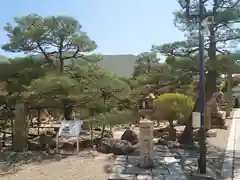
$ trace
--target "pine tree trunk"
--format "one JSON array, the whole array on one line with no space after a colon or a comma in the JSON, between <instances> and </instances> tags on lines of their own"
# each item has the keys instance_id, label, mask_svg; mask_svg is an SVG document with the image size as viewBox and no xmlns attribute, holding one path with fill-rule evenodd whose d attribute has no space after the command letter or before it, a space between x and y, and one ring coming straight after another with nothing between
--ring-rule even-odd
<instances>
[{"instance_id":1,"label":"pine tree trunk","mask_svg":"<svg viewBox=\"0 0 240 180\"><path fill-rule=\"evenodd\" d=\"M206 81L205 85L206 89L205 98L205 102L209 100L214 92L216 91L216 83L217 77L218 75L216 71L208 71L208 74L206 76ZM179 142L182 144L193 144L193 139L192 134L193 130L192 123L192 112L187 121L186 126L183 132L179 138ZM199 112L200 108L199 103L199 97L196 102L192 111L193 112Z\"/></svg>"},{"instance_id":2,"label":"pine tree trunk","mask_svg":"<svg viewBox=\"0 0 240 180\"><path fill-rule=\"evenodd\" d=\"M214 92L216 91L217 81L218 74L215 68L217 63L216 58L216 38L214 25L210 26L209 27L209 34L210 32L209 41L210 42L209 44L208 53L209 61L211 65L212 69L208 69L208 71L206 75L205 88L205 102L209 100ZM192 144L193 142L192 131L193 133L192 122L192 113L191 113L183 133L182 134L179 139L179 142L183 144ZM199 97L192 111L195 112L199 112ZM214 14L215 12L216 8L215 10L214 8Z\"/></svg>"},{"instance_id":3,"label":"pine tree trunk","mask_svg":"<svg viewBox=\"0 0 240 180\"><path fill-rule=\"evenodd\" d=\"M26 150L27 150L28 146L28 130L27 113L27 108L26 104L22 103L17 103L15 109L15 116L13 126L13 146L12 146L14 151L17 152L22 152Z\"/></svg>"},{"instance_id":4,"label":"pine tree trunk","mask_svg":"<svg viewBox=\"0 0 240 180\"><path fill-rule=\"evenodd\" d=\"M169 139L172 141L176 141L177 135L176 130L174 126L172 121L170 121L169 130Z\"/></svg>"},{"instance_id":5,"label":"pine tree trunk","mask_svg":"<svg viewBox=\"0 0 240 180\"><path fill-rule=\"evenodd\" d=\"M180 137L179 138L179 142L182 144L193 144L193 139L192 134L193 130L192 123L192 112L191 114L188 119L184 130ZM193 112L195 112L199 111L199 97L196 102L192 111Z\"/></svg>"}]
</instances>

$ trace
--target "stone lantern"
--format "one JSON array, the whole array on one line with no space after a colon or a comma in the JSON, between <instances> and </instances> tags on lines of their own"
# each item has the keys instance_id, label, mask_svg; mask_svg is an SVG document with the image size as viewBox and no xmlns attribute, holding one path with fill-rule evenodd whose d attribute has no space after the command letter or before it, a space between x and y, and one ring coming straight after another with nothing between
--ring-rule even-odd
<instances>
[{"instance_id":1,"label":"stone lantern","mask_svg":"<svg viewBox=\"0 0 240 180\"><path fill-rule=\"evenodd\" d=\"M153 93L150 93L150 94L142 98L139 103L139 112L142 118L143 117L147 117L151 119L152 114L154 109L153 104L153 100L154 102L155 97Z\"/></svg>"},{"instance_id":2,"label":"stone lantern","mask_svg":"<svg viewBox=\"0 0 240 180\"><path fill-rule=\"evenodd\" d=\"M153 109L153 101L155 98L154 94L152 93L149 94L149 95L141 99L140 104L140 109L146 109L144 110L149 109Z\"/></svg>"}]
</instances>

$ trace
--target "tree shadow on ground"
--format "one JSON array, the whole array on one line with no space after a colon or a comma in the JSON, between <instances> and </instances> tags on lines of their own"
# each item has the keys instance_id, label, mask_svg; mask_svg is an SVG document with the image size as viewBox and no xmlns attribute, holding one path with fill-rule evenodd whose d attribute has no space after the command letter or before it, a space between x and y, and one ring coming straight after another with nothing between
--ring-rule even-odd
<instances>
[{"instance_id":1,"label":"tree shadow on ground","mask_svg":"<svg viewBox=\"0 0 240 180\"><path fill-rule=\"evenodd\" d=\"M207 167L211 172L215 174L218 179L222 178L221 177L222 166L224 161L225 153L225 149L209 144L207 150Z\"/></svg>"},{"instance_id":2,"label":"tree shadow on ground","mask_svg":"<svg viewBox=\"0 0 240 180\"><path fill-rule=\"evenodd\" d=\"M214 178L219 179L221 178L221 174L222 166L225 154L225 149L217 147L211 144L208 144L207 147L207 163L206 161L207 169L207 175L211 176L212 177L216 177ZM199 149L193 149L185 148L183 149L176 149L172 151L175 153L173 153L176 158L180 160L180 163L184 172L187 174L194 174L198 173L199 169L198 168L198 159L200 155L199 153ZM194 175L191 179L191 175L188 179L193 180L197 180L197 179Z\"/></svg>"}]
</instances>

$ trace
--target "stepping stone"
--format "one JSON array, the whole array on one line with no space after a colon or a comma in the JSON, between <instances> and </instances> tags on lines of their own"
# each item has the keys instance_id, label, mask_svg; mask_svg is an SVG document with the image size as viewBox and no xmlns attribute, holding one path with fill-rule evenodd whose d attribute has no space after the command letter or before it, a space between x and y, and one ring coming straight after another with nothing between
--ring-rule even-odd
<instances>
[{"instance_id":1,"label":"stepping stone","mask_svg":"<svg viewBox=\"0 0 240 180\"><path fill-rule=\"evenodd\" d=\"M153 177L150 175L138 175L136 179L139 180L153 180Z\"/></svg>"},{"instance_id":2,"label":"stepping stone","mask_svg":"<svg viewBox=\"0 0 240 180\"><path fill-rule=\"evenodd\" d=\"M212 129L210 130L208 130L206 134L207 137L216 137L217 135L217 134L216 130Z\"/></svg>"},{"instance_id":3,"label":"stepping stone","mask_svg":"<svg viewBox=\"0 0 240 180\"><path fill-rule=\"evenodd\" d=\"M126 155L119 155L118 157L117 155L116 161L126 161L127 157Z\"/></svg>"},{"instance_id":4,"label":"stepping stone","mask_svg":"<svg viewBox=\"0 0 240 180\"><path fill-rule=\"evenodd\" d=\"M165 175L164 177L164 180L186 180L188 179L184 176L172 175L173 174L169 175Z\"/></svg>"},{"instance_id":5,"label":"stepping stone","mask_svg":"<svg viewBox=\"0 0 240 180\"><path fill-rule=\"evenodd\" d=\"M170 174L179 175L177 176L182 176L183 174L183 172L181 166L177 163L173 163L168 165L168 169L170 173Z\"/></svg>"},{"instance_id":6,"label":"stepping stone","mask_svg":"<svg viewBox=\"0 0 240 180\"><path fill-rule=\"evenodd\" d=\"M127 156L121 155L119 157L118 155L114 162L114 165L123 165L127 164Z\"/></svg>"},{"instance_id":7,"label":"stepping stone","mask_svg":"<svg viewBox=\"0 0 240 180\"><path fill-rule=\"evenodd\" d=\"M179 162L179 160L178 160L174 157L164 157L164 160L166 164L169 164Z\"/></svg>"},{"instance_id":8,"label":"stepping stone","mask_svg":"<svg viewBox=\"0 0 240 180\"><path fill-rule=\"evenodd\" d=\"M108 180L136 180L136 176L135 175L127 174L121 174L113 173L109 175Z\"/></svg>"},{"instance_id":9,"label":"stepping stone","mask_svg":"<svg viewBox=\"0 0 240 180\"><path fill-rule=\"evenodd\" d=\"M157 177L165 175L169 175L170 173L168 169L168 168L161 167L157 167L153 169L152 168L152 173L154 177Z\"/></svg>"},{"instance_id":10,"label":"stepping stone","mask_svg":"<svg viewBox=\"0 0 240 180\"><path fill-rule=\"evenodd\" d=\"M125 173L128 174L138 174L138 175L142 174L147 175L151 174L151 173L150 169L146 169L138 167L139 166L128 165L126 168Z\"/></svg>"},{"instance_id":11,"label":"stepping stone","mask_svg":"<svg viewBox=\"0 0 240 180\"><path fill-rule=\"evenodd\" d=\"M167 146L161 145L158 145L154 146L154 151L159 152L169 152L169 148Z\"/></svg>"},{"instance_id":12,"label":"stepping stone","mask_svg":"<svg viewBox=\"0 0 240 180\"><path fill-rule=\"evenodd\" d=\"M127 163L131 164L136 165L140 163L140 156L127 156Z\"/></svg>"},{"instance_id":13,"label":"stepping stone","mask_svg":"<svg viewBox=\"0 0 240 180\"><path fill-rule=\"evenodd\" d=\"M112 168L112 173L123 173L125 171L126 167L127 166L119 165L114 165Z\"/></svg>"}]
</instances>

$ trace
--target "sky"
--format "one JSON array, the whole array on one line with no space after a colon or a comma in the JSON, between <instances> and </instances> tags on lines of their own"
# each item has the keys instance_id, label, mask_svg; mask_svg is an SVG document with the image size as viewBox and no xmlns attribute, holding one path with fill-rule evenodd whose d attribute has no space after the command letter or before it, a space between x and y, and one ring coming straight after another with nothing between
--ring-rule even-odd
<instances>
[{"instance_id":1,"label":"sky","mask_svg":"<svg viewBox=\"0 0 240 180\"><path fill-rule=\"evenodd\" d=\"M13 22L13 17L27 15L32 13L36 13L42 16L57 15L63 15L72 16L79 21L83 29L98 45L96 52L106 55L115 54L140 54L138 53L149 51L152 45L158 45L183 39L184 37L182 33L174 27L173 20L173 12L180 9L180 7L177 0L39 0L7 0L2 2L1 1L0 22L0 46L8 41L8 39L5 32L2 27L8 22ZM10 53L0 50L0 55L12 57L18 56L19 54Z\"/></svg>"}]
</instances>

